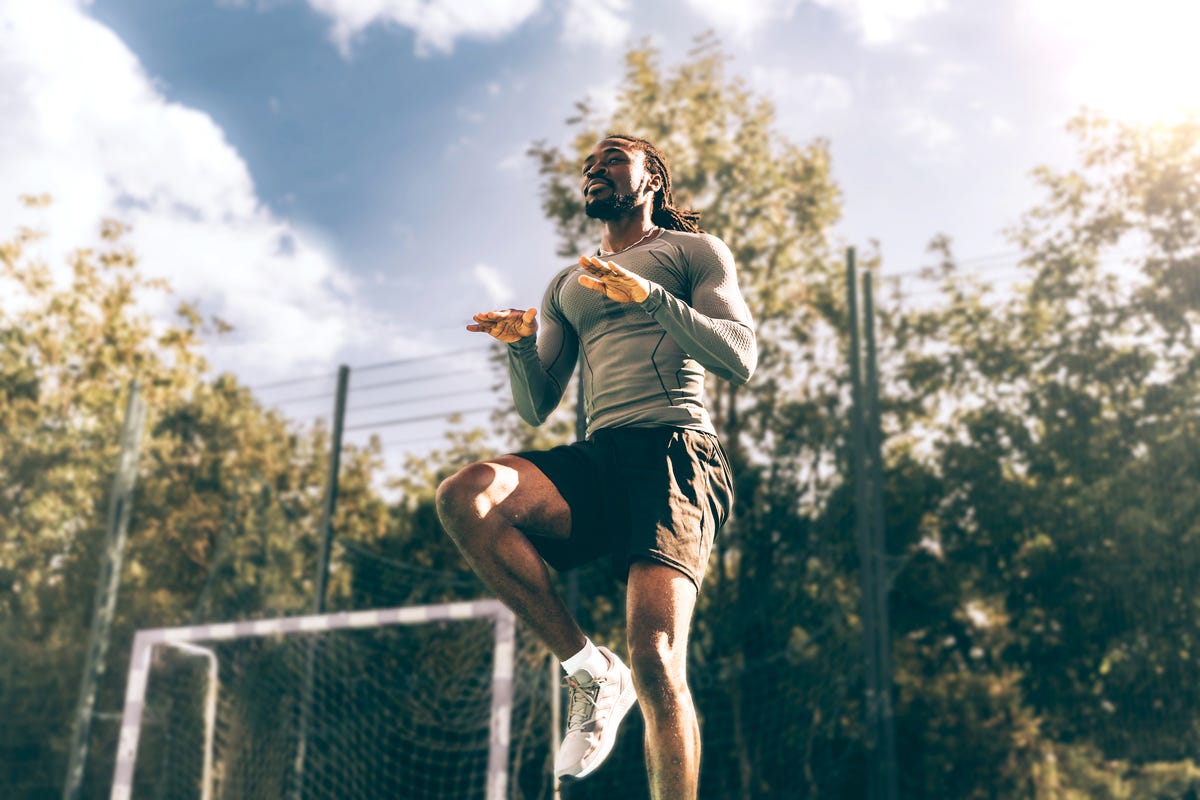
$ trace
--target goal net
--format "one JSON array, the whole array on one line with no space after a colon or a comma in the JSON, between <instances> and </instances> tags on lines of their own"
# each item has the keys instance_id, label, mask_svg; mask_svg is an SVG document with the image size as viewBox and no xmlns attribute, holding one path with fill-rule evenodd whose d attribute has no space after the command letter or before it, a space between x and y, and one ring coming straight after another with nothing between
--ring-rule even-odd
<instances>
[{"instance_id":1,"label":"goal net","mask_svg":"<svg viewBox=\"0 0 1200 800\"><path fill-rule=\"evenodd\" d=\"M498 800L507 796L515 626L512 614L496 600L478 601L140 631L134 641L111 798L157 798L447 798Z\"/></svg>"}]
</instances>

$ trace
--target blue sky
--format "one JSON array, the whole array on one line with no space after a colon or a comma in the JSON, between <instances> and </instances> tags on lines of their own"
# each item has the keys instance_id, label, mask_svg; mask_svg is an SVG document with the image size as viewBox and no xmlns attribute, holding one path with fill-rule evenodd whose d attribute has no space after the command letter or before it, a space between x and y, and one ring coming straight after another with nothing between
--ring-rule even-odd
<instances>
[{"instance_id":1,"label":"blue sky","mask_svg":"<svg viewBox=\"0 0 1200 800\"><path fill-rule=\"evenodd\" d=\"M565 141L575 101L612 102L626 48L648 36L671 66L683 58L697 34L716 29L738 75L778 105L780 132L798 143L825 136L832 144L834 176L845 194L840 241L868 249L877 240L885 272L906 272L922 264L925 245L938 232L950 235L961 258L994 268L1012 251L1001 232L1039 197L1028 173L1038 164L1067 165L1073 149L1063 124L1084 105L1133 121L1171 120L1200 103L1190 77L1200 73L1200 57L1189 37L1200 25L1193 3L1062 0L657 0L92 0L0 0L0 177L0 236L27 224L49 230L45 258L59 265L67 248L93 240L99 219L114 215L133 223L131 241L149 272L168 278L180 294L230 321L238 330L209 351L215 368L235 371L251 384L464 347L486 347L461 329L475 309L536 305L546 280L559 266L551 227L539 209L537 177L524 153L533 140ZM56 198L50 209L24 210L16 195L44 192Z\"/></svg>"}]
</instances>

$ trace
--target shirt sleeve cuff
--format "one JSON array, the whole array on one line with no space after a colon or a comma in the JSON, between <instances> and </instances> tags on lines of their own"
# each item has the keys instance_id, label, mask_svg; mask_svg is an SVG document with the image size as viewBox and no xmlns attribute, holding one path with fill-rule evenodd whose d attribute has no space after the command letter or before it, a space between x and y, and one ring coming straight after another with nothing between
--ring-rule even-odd
<instances>
[{"instance_id":1,"label":"shirt sleeve cuff","mask_svg":"<svg viewBox=\"0 0 1200 800\"><path fill-rule=\"evenodd\" d=\"M652 315L664 304L666 297L666 290L660 285L651 282L647 298L639 303L640 307L648 313Z\"/></svg>"},{"instance_id":2,"label":"shirt sleeve cuff","mask_svg":"<svg viewBox=\"0 0 1200 800\"><path fill-rule=\"evenodd\" d=\"M506 343L507 347L519 352L525 352L536 348L536 336L532 335L521 338L514 342Z\"/></svg>"}]
</instances>

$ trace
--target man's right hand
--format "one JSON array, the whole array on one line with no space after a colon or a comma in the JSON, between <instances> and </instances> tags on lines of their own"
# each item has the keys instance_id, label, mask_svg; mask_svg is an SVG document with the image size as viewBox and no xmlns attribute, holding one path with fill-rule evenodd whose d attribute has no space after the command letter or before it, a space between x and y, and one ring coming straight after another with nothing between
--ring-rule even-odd
<instances>
[{"instance_id":1,"label":"man's right hand","mask_svg":"<svg viewBox=\"0 0 1200 800\"><path fill-rule=\"evenodd\" d=\"M467 330L487 333L502 342L511 343L536 334L537 326L536 318L537 308L531 308L524 311L517 309L483 312L473 315L474 323L466 326Z\"/></svg>"}]
</instances>

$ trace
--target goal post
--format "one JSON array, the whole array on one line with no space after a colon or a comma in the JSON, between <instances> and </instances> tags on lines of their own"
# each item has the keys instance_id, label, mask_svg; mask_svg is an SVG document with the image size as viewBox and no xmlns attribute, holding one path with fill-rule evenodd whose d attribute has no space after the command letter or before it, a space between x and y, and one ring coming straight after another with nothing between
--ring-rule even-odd
<instances>
[{"instance_id":1,"label":"goal post","mask_svg":"<svg viewBox=\"0 0 1200 800\"><path fill-rule=\"evenodd\" d=\"M193 780L196 797L222 796L212 790L223 772L220 753L214 755L214 728L219 687L229 667L217 650L251 640L262 642L305 642L310 653L314 645L349 632L390 631L402 626L441 625L474 621L492 624L491 642L466 643L473 657L482 663L482 650L491 649L490 681L487 676L465 677L442 685L480 684L480 689L491 688L487 709L463 709L464 715L486 716L486 776L476 795L489 800L504 800L508 790L508 768L515 652L515 620L512 612L495 599L475 601L144 630L134 636L111 796L112 800L129 800L134 797L135 774L148 704L147 692L158 653L179 652L195 663L199 655L206 664L203 697L193 715L204 718L204 731L197 735L196 760L204 764ZM405 674L392 676L390 669L404 670L403 655L389 655L385 645L375 644L348 657L355 682L361 677L373 683L357 691L358 705L342 711L333 724L351 724L361 717L370 719L376 727L347 736L350 758L374 739L387 739L378 726L387 722L393 687L405 682ZM413 665L406 682L420 684L410 691L418 694L426 683L446 682L447 675L419 675L428 665ZM464 650L451 648L434 671L471 668L460 655ZM294 681L273 690L274 696L288 696L290 704L309 703L311 698L297 698L303 681ZM421 731L446 727L446 709L437 708L423 719ZM266 692L252 686L239 690L249 697ZM254 758L239 751L228 758L247 760ZM462 765L446 765L446 771L463 772ZM369 769L356 765L357 775L370 774ZM417 642L415 653L432 649ZM232 750L245 750L242 741ZM221 698L222 706L234 701Z\"/></svg>"}]
</instances>

